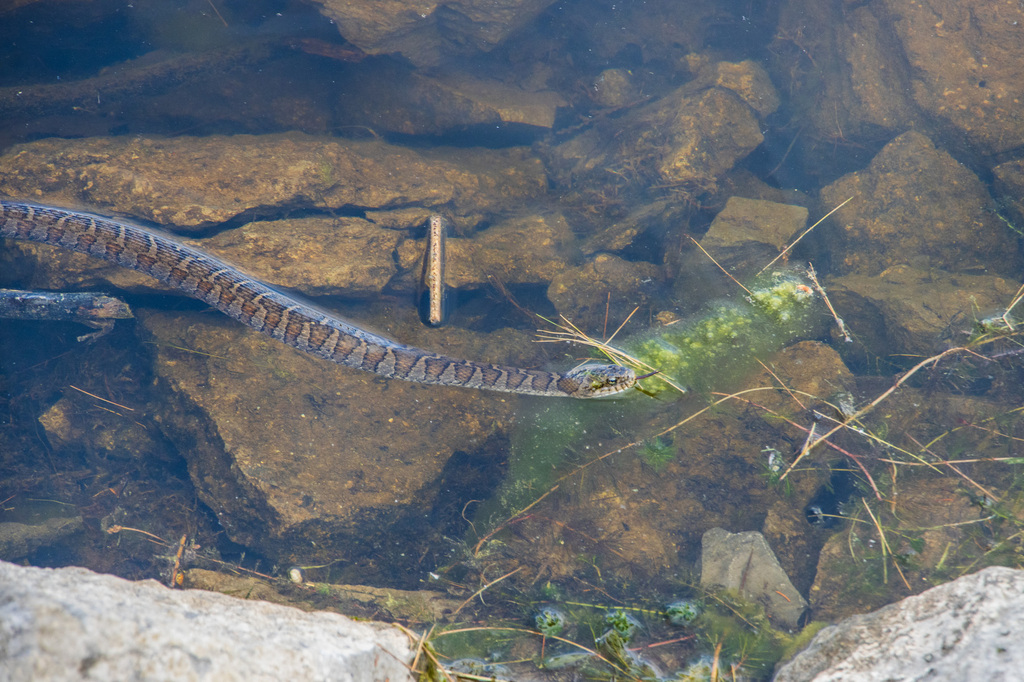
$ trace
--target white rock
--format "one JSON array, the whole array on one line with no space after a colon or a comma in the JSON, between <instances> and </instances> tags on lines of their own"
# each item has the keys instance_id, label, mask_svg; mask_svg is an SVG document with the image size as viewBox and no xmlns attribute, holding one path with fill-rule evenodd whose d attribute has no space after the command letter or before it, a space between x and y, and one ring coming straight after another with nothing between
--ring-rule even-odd
<instances>
[{"instance_id":1,"label":"white rock","mask_svg":"<svg viewBox=\"0 0 1024 682\"><path fill-rule=\"evenodd\" d=\"M834 682L855 680L859 682L917 680L960 682L967 680L983 680L990 682L1021 680L1024 671L1024 571L992 567L886 606L874 612L850 617L819 632L807 648L778 670L775 682Z\"/></svg>"},{"instance_id":2,"label":"white rock","mask_svg":"<svg viewBox=\"0 0 1024 682\"><path fill-rule=\"evenodd\" d=\"M79 568L43 569L0 562L0 679L12 682L43 680L172 680L179 682L197 680L238 681L316 680L351 681L412 679L406 665L412 659L408 638L395 628L381 624L358 623L335 613L307 613L294 608L257 601L247 601L209 592L171 590L153 581L132 582Z\"/></svg>"}]
</instances>

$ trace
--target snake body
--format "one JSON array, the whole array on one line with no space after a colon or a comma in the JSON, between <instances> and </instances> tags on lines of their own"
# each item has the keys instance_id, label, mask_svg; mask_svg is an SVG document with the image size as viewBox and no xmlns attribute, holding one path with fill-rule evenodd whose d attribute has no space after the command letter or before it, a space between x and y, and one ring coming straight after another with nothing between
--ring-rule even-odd
<instances>
[{"instance_id":1,"label":"snake body","mask_svg":"<svg viewBox=\"0 0 1024 682\"><path fill-rule=\"evenodd\" d=\"M615 365L586 365L563 374L483 363L449 357L399 343L357 327L288 296L212 256L158 232L137 225L77 211L0 199L0 236L57 246L103 259L146 274L203 301L231 317L290 346L342 365L405 381L547 396L583 398L602 397L626 391L637 382L633 370Z\"/></svg>"}]
</instances>

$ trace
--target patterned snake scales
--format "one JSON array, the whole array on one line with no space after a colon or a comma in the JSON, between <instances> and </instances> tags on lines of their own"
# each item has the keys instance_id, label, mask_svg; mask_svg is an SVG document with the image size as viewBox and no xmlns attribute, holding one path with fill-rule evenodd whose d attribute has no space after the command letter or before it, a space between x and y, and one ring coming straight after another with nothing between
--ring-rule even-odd
<instances>
[{"instance_id":1,"label":"patterned snake scales","mask_svg":"<svg viewBox=\"0 0 1024 682\"><path fill-rule=\"evenodd\" d=\"M411 382L456 386L535 395L586 398L609 396L628 390L637 382L633 370L615 365L587 365L562 374L489 364L453 358L401 344L356 327L283 294L215 258L160 233L142 227L80 212L0 199L0 236L37 242L87 254L147 274L213 306L225 314L292 347L345 366Z\"/></svg>"}]
</instances>

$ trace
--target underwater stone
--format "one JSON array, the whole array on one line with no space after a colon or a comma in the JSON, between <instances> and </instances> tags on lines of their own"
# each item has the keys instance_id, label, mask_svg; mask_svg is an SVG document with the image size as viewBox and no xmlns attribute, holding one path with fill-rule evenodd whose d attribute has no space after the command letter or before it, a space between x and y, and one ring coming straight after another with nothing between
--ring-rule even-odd
<instances>
[{"instance_id":1,"label":"underwater stone","mask_svg":"<svg viewBox=\"0 0 1024 682\"><path fill-rule=\"evenodd\" d=\"M724 268L732 275L741 279L753 277L765 264L772 261L788 244L806 224L808 211L803 207L740 197L730 197L724 209L718 213L700 244Z\"/></svg>"},{"instance_id":2,"label":"underwater stone","mask_svg":"<svg viewBox=\"0 0 1024 682\"><path fill-rule=\"evenodd\" d=\"M1016 244L1017 236L991 210L991 198L986 187L974 173L922 134L912 131L897 137L877 154L866 169L846 175L821 190L821 200L825 206L834 207L854 197L829 219L839 227L838 241L833 254L833 263L839 274L876 275L895 265L906 265L924 270L941 269L952 271L993 272L1012 276L1020 272L1021 260Z\"/></svg>"},{"instance_id":3,"label":"underwater stone","mask_svg":"<svg viewBox=\"0 0 1024 682\"><path fill-rule=\"evenodd\" d=\"M857 340L869 353L885 356L895 353L930 355L940 347L942 334L948 331L952 322L956 331L970 331L974 321L1004 311L1020 285L1015 281L992 275L950 273L935 269L920 269L904 265L896 265L875 276L850 275L834 279L829 286L830 296L835 307L842 311L846 322L857 334Z\"/></svg>"},{"instance_id":4,"label":"underwater stone","mask_svg":"<svg viewBox=\"0 0 1024 682\"><path fill-rule=\"evenodd\" d=\"M764 607L766 614L778 626L793 629L798 628L800 618L809 605L793 586L762 534L755 531L732 533L720 528L712 528L705 533L702 540L701 585L705 587L717 585L739 592L743 597Z\"/></svg>"}]
</instances>

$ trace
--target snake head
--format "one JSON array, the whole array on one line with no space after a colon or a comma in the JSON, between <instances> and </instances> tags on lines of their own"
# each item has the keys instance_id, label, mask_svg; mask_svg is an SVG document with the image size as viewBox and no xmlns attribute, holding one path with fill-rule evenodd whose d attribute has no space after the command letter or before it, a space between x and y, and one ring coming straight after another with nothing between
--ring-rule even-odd
<instances>
[{"instance_id":1,"label":"snake head","mask_svg":"<svg viewBox=\"0 0 1024 682\"><path fill-rule=\"evenodd\" d=\"M625 391L634 386L637 380L635 373L631 368L618 365L595 365L591 364L580 367L565 374L564 379L566 392L573 397L580 398L594 398L611 396Z\"/></svg>"}]
</instances>

